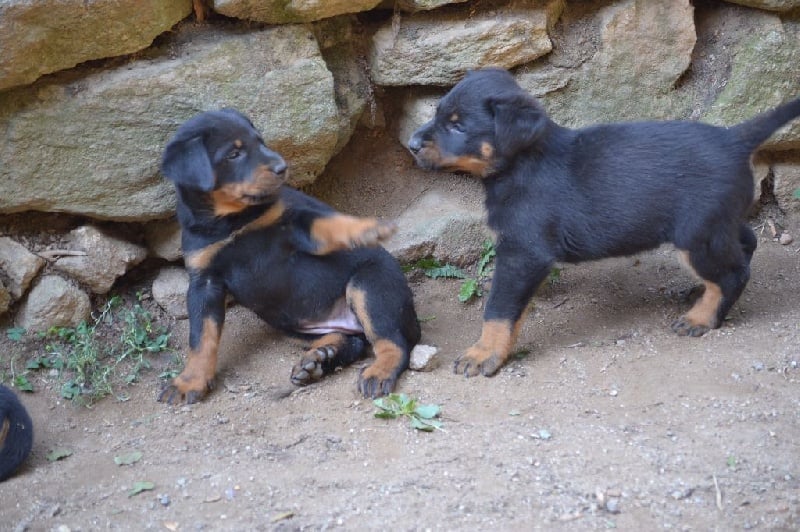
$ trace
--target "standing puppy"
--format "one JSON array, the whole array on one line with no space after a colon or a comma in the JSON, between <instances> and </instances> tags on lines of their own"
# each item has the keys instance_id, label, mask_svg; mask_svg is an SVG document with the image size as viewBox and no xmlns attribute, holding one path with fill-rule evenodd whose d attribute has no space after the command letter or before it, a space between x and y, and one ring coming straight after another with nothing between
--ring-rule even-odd
<instances>
[{"instance_id":1,"label":"standing puppy","mask_svg":"<svg viewBox=\"0 0 800 532\"><path fill-rule=\"evenodd\" d=\"M11 476L28 456L32 448L33 436L33 428L31 419L24 407L14 393L5 386L0 385L0 481L5 480Z\"/></svg>"},{"instance_id":2,"label":"standing puppy","mask_svg":"<svg viewBox=\"0 0 800 532\"><path fill-rule=\"evenodd\" d=\"M515 342L527 303L556 261L575 262L633 254L671 241L705 285L704 293L691 310L671 324L678 335L698 336L718 327L749 281L749 264L758 241L744 219L753 199L753 180L750 168L751 153L779 127L800 114L800 98L734 127L724 128L689 121L663 121L598 125L578 130L563 128L550 120L535 99L521 89L509 72L495 68L471 72L440 101L434 118L415 132L407 144L419 165L426 169L469 172L483 179L489 225L496 233L496 268L479 341L455 361L454 370L467 376L494 374L507 358Z\"/></svg>"},{"instance_id":3,"label":"standing puppy","mask_svg":"<svg viewBox=\"0 0 800 532\"><path fill-rule=\"evenodd\" d=\"M358 387L363 395L370 397L391 393L400 374L408 367L410 352L421 336L410 289L396 260L378 242L394 234L395 225L339 214L329 206L283 184L288 174L285 160L265 146L259 133L248 119L233 109L202 113L183 124L165 148L161 172L175 184L178 200L177 214L181 226L184 261L190 276L187 301L190 324L189 351L184 370L161 393L158 400L170 403L199 401L213 386L227 293L275 328L311 341L310 347L291 372L292 383L305 385L366 355L369 343L377 359L360 373Z\"/></svg>"}]
</instances>

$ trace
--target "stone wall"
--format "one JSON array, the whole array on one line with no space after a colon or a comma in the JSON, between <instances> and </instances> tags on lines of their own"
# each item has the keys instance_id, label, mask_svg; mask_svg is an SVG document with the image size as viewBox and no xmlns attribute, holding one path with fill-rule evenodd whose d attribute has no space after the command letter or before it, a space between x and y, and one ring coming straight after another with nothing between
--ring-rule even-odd
<instances>
[{"instance_id":1,"label":"stone wall","mask_svg":"<svg viewBox=\"0 0 800 532\"><path fill-rule=\"evenodd\" d=\"M180 123L200 111L228 106L248 113L269 144L291 163L293 185L310 185L351 138L359 122L376 128L382 86L401 96L400 114L390 121L398 142L405 142L411 130L431 115L436 100L469 69L489 65L511 68L522 85L538 97L557 122L574 127L605 121L672 118L697 119L722 125L735 123L800 94L800 0L703 1L675 0L475 0L358 0L321 2L305 0L162 0L6 0L0 4L0 215L30 212L63 213L89 220L76 234L63 234L63 242L85 242L79 258L45 254L9 232L0 243L0 311L19 310L18 316L30 314L30 291L57 278L88 293L102 294L108 282L96 287L78 276L90 258L109 266L104 274L112 281L149 255L179 260L175 223L144 224L147 246L136 247L115 234L114 223L168 220L174 214L175 200L171 186L157 174L161 149ZM800 120L771 138L761 151L758 176L769 176L780 208L800 213L800 203L791 196L800 185ZM112 248L85 244L86 239L101 237L115 243ZM38 322L21 320L23 326L40 327Z\"/></svg>"}]
</instances>

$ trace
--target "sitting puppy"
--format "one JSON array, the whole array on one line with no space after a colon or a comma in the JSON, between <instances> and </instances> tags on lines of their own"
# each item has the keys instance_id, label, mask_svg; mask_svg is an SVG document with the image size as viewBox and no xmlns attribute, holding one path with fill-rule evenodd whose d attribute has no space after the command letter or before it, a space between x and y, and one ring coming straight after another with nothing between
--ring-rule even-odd
<instances>
[{"instance_id":1,"label":"sitting puppy","mask_svg":"<svg viewBox=\"0 0 800 532\"><path fill-rule=\"evenodd\" d=\"M496 268L479 341L455 361L454 370L467 376L494 374L507 358L515 342L528 301L556 261L575 262L633 254L671 241L706 287L697 303L671 326L680 335L699 336L719 326L749 280L749 265L758 240L744 220L753 199L753 180L750 167L751 153L779 127L800 114L800 98L729 129L694 122L678 121L604 124L577 130L564 128L550 120L535 99L521 89L509 73L496 68L471 72L440 101L434 118L413 133L407 145L420 166L426 169L467 172L483 178L489 226L496 232Z\"/></svg>"},{"instance_id":2,"label":"sitting puppy","mask_svg":"<svg viewBox=\"0 0 800 532\"><path fill-rule=\"evenodd\" d=\"M0 481L5 480L11 476L28 456L32 448L33 436L33 427L31 419L24 407L14 393L5 386L0 385Z\"/></svg>"},{"instance_id":3,"label":"sitting puppy","mask_svg":"<svg viewBox=\"0 0 800 532\"><path fill-rule=\"evenodd\" d=\"M189 351L185 368L161 393L158 401L194 403L203 397L213 386L227 293L257 314L271 326L310 341L310 347L292 371L291 382L302 386L364 356L370 343L376 360L359 375L358 387L363 395L372 397L392 392L399 376L408 367L410 351L421 337L409 287L396 260L377 243L395 233L395 225L340 214L325 204L283 184L288 174L285 160L265 146L259 133L248 119L233 109L202 113L183 124L165 148L161 172L175 184L178 200L177 214L181 226L184 261L190 276L187 301L190 324Z\"/></svg>"}]
</instances>

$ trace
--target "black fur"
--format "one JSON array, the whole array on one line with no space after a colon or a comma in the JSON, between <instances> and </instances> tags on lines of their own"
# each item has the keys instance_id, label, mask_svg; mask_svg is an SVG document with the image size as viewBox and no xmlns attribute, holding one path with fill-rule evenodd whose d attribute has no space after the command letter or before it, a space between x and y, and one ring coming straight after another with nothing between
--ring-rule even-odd
<instances>
[{"instance_id":1,"label":"black fur","mask_svg":"<svg viewBox=\"0 0 800 532\"><path fill-rule=\"evenodd\" d=\"M0 481L6 480L15 472L28 456L31 450L33 441L33 426L30 416L15 394L5 386L0 385Z\"/></svg>"},{"instance_id":2,"label":"black fur","mask_svg":"<svg viewBox=\"0 0 800 532\"><path fill-rule=\"evenodd\" d=\"M750 167L751 153L779 127L800 114L800 98L734 127L725 128L689 121L657 121L598 125L576 130L559 126L549 119L538 102L521 89L509 72L495 68L471 72L440 101L435 118L414 132L408 145L420 166L433 170L466 171L481 176L485 187L488 222L497 235L497 264L491 291L485 310L485 321L503 323L511 329L517 325L529 300L556 261L575 262L633 254L670 241L685 254L691 267L705 283L706 292L695 308L672 324L678 334L697 336L719 326L749 280L749 264L756 246L756 237L744 220L753 200L754 183ZM509 354L488 348L486 340L498 337L485 329L481 341L455 363L457 372L493 374Z\"/></svg>"},{"instance_id":3,"label":"black fur","mask_svg":"<svg viewBox=\"0 0 800 532\"><path fill-rule=\"evenodd\" d=\"M190 325L190 350L185 370L163 390L158 400L170 402L196 402L213 386L218 344L225 315L225 298L228 293L275 328L311 341L311 347L292 372L292 382L303 385L364 356L372 343L377 360L361 372L358 387L366 397L391 393L400 374L408 367L409 352L421 337L410 291L398 263L378 243L395 232L395 226L372 219L343 216L324 203L284 185L288 168L282 158L265 146L260 135L247 118L232 109L202 113L183 124L165 148L161 172L176 185L184 258L191 279L187 296ZM332 311L337 308L351 321L333 323ZM309 329L320 322L331 330Z\"/></svg>"}]
</instances>

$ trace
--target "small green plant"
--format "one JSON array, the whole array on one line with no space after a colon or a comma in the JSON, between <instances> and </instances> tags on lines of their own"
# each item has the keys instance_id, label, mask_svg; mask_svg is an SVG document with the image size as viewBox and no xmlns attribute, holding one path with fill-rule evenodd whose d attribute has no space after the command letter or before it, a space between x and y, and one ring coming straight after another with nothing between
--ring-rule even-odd
<instances>
[{"instance_id":1,"label":"small green plant","mask_svg":"<svg viewBox=\"0 0 800 532\"><path fill-rule=\"evenodd\" d=\"M408 272L414 270L420 270L428 277L433 279L446 278L451 278L462 279L466 278L466 274L459 268L451 264L443 264L436 259L428 257L417 261L411 264L404 266L404 272Z\"/></svg>"},{"instance_id":2,"label":"small green plant","mask_svg":"<svg viewBox=\"0 0 800 532\"><path fill-rule=\"evenodd\" d=\"M548 282L551 286L557 284L561 279L561 275L562 269L554 266L548 275Z\"/></svg>"},{"instance_id":3,"label":"small green plant","mask_svg":"<svg viewBox=\"0 0 800 532\"><path fill-rule=\"evenodd\" d=\"M91 322L83 321L75 327L55 327L47 333L46 355L30 360L26 366L27 370L56 369L62 379L60 393L63 398L88 405L105 396L113 394L119 384L132 384L138 380L140 372L151 367L146 355L167 350L169 335L165 329L154 326L151 314L141 305L142 295L137 293L137 301L131 306L124 306L121 296L114 296L108 299L100 311L92 316ZM116 394L121 400L125 397Z\"/></svg>"},{"instance_id":4,"label":"small green plant","mask_svg":"<svg viewBox=\"0 0 800 532\"><path fill-rule=\"evenodd\" d=\"M20 342L23 338L26 332L25 328L13 327L15 328L10 328L6 330L6 334L9 339L14 342Z\"/></svg>"},{"instance_id":5,"label":"small green plant","mask_svg":"<svg viewBox=\"0 0 800 532\"><path fill-rule=\"evenodd\" d=\"M474 277L465 279L461 285L458 297L459 301L465 303L469 301L474 297L481 297L483 294L482 283L488 279L493 269L492 262L496 255L494 244L491 240L486 240L483 244L481 254L476 269L476 276Z\"/></svg>"},{"instance_id":6,"label":"small green plant","mask_svg":"<svg viewBox=\"0 0 800 532\"><path fill-rule=\"evenodd\" d=\"M800 200L800 188L798 188L794 190L793 195L794 198Z\"/></svg>"},{"instance_id":7,"label":"small green plant","mask_svg":"<svg viewBox=\"0 0 800 532\"><path fill-rule=\"evenodd\" d=\"M427 432L439 429L441 431L441 422L435 418L440 414L440 406L433 404L423 405L418 403L416 399L411 399L405 394L397 394L393 393L384 397L378 398L373 401L374 405L379 409L374 415L376 418L387 419L395 419L404 416L408 417L413 428Z\"/></svg>"}]
</instances>

